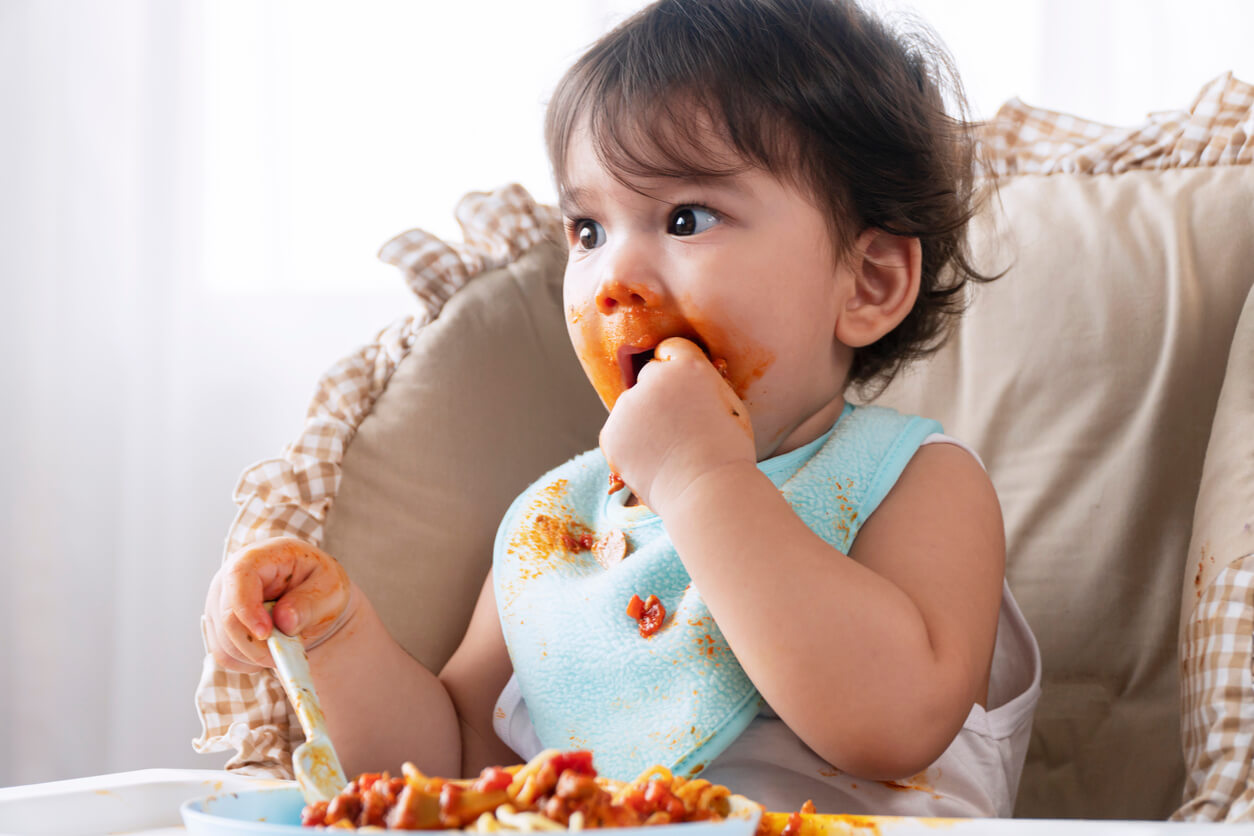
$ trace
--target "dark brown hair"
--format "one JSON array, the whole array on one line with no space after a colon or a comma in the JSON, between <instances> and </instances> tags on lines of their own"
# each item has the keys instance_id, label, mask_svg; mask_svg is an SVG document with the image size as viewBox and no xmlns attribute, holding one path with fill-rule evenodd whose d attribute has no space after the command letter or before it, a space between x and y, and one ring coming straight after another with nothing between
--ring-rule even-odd
<instances>
[{"instance_id":1,"label":"dark brown hair","mask_svg":"<svg viewBox=\"0 0 1254 836\"><path fill-rule=\"evenodd\" d=\"M756 165L805 189L828 216L836 255L845 254L860 231L869 227L921 240L922 276L918 300L901 325L875 343L856 350L848 382L869 391L887 383L905 363L934 351L947 336L948 325L964 306L964 284L991 279L974 270L966 248L965 227L975 210L972 126L953 64L937 40L920 27L908 34L895 31L849 0L660 0L632 16L592 46L564 75L549 103L545 138L559 188L565 187L567 149L573 132L586 123L601 162L620 179L643 176L720 177ZM711 141L709 128L740 156L730 161Z\"/></svg>"}]
</instances>

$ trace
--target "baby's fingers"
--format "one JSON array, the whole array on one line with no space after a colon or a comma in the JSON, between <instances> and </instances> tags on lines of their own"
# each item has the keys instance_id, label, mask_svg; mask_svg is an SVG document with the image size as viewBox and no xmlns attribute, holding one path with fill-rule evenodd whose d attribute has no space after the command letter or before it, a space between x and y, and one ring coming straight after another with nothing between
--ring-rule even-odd
<instances>
[{"instance_id":1,"label":"baby's fingers","mask_svg":"<svg viewBox=\"0 0 1254 836\"><path fill-rule=\"evenodd\" d=\"M266 644L255 639L234 617L229 615L217 621L207 615L202 618L202 633L206 650L221 669L248 674L272 665Z\"/></svg>"},{"instance_id":2,"label":"baby's fingers","mask_svg":"<svg viewBox=\"0 0 1254 836\"><path fill-rule=\"evenodd\" d=\"M241 599L246 599L251 595L260 595L260 591L243 592L250 584L247 578L234 571L235 567L225 566L212 579L206 598L204 617L202 621L202 635L207 649L221 668L234 671L248 672L268 664L269 659L264 640L253 633L238 617ZM262 615L268 624L269 618L262 607ZM268 626L263 634L268 634Z\"/></svg>"},{"instance_id":3,"label":"baby's fingers","mask_svg":"<svg viewBox=\"0 0 1254 836\"><path fill-rule=\"evenodd\" d=\"M680 337L671 337L664 340L656 346L654 356L656 360L665 361L682 358L694 361L709 361L704 352L693 341Z\"/></svg>"},{"instance_id":4,"label":"baby's fingers","mask_svg":"<svg viewBox=\"0 0 1254 836\"><path fill-rule=\"evenodd\" d=\"M273 662L266 641L258 638L243 622L232 614L228 614L221 626L221 631L227 638L226 646L233 648L234 655L246 663L263 667L273 667Z\"/></svg>"},{"instance_id":5,"label":"baby's fingers","mask_svg":"<svg viewBox=\"0 0 1254 836\"><path fill-rule=\"evenodd\" d=\"M250 638L252 643L264 643L273 628L271 616L264 606L265 601L262 578L242 561L227 569L222 578L218 612L222 614L220 629L234 638L241 628Z\"/></svg>"}]
</instances>

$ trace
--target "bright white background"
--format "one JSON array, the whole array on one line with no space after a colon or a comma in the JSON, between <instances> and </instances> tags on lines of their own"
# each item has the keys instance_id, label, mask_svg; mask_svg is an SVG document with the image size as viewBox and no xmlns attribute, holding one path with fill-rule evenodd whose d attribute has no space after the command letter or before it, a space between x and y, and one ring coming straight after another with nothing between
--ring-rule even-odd
<instances>
[{"instance_id":1,"label":"bright white background","mask_svg":"<svg viewBox=\"0 0 1254 836\"><path fill-rule=\"evenodd\" d=\"M196 619L234 509L230 493L243 466L278 452L300 426L305 404L320 371L412 306L397 275L373 259L385 239L413 225L456 237L450 210L460 194L517 180L545 201L553 198L539 132L544 99L564 66L613 21L640 4L627 0L298 1L0 0L0 432L5 452L0 480L0 786L155 766L217 766L224 758L193 755L189 743L198 732L191 699L202 657ZM1254 82L1254 5L1242 0L918 0L912 5L934 24L956 55L978 115L988 116L1009 96L1112 123L1137 123L1147 111L1185 107L1204 82L1229 69Z\"/></svg>"}]
</instances>

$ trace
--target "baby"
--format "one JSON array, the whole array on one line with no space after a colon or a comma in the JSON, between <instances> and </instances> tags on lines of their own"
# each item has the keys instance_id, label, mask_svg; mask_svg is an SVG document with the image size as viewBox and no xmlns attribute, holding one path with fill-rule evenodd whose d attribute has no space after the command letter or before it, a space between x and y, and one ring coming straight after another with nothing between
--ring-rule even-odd
<instances>
[{"instance_id":1,"label":"baby","mask_svg":"<svg viewBox=\"0 0 1254 836\"><path fill-rule=\"evenodd\" d=\"M1039 653L1004 581L1004 536L998 500L978 458L930 420L845 400L849 390L882 387L905 363L934 349L962 305L966 281L983 279L966 260L964 228L974 209L969 125L947 115L940 79L947 75L939 50L897 33L845 0L661 0L602 38L565 74L551 101L545 128L570 250L564 285L565 316L575 352L610 413L596 449L546 474L513 503L498 532L494 561L462 643L438 676L406 655L332 556L286 537L233 553L212 581L206 605L207 641L216 665L251 672L273 666L264 641L272 627L304 637L331 732L349 774L412 760L429 773L452 775L531 757L545 747L592 749L600 771L626 781L654 763L729 786L775 810L792 810L811 797L820 811L972 816L1010 815L1039 687Z\"/></svg>"}]
</instances>

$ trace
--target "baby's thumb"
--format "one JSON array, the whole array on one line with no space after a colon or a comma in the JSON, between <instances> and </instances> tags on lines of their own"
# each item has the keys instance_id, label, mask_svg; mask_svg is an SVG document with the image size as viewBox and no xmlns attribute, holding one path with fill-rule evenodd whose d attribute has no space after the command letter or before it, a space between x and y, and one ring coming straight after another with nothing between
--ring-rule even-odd
<instances>
[{"instance_id":1,"label":"baby's thumb","mask_svg":"<svg viewBox=\"0 0 1254 836\"><path fill-rule=\"evenodd\" d=\"M706 359L701 349L694 341L681 337L669 337L656 346L654 356L656 360L669 360L682 357Z\"/></svg>"},{"instance_id":2,"label":"baby's thumb","mask_svg":"<svg viewBox=\"0 0 1254 836\"><path fill-rule=\"evenodd\" d=\"M297 589L284 594L276 603L272 612L272 617L277 628L286 634L306 638L315 638L325 631L328 626L333 624L346 607L348 594L336 595L316 595Z\"/></svg>"}]
</instances>

